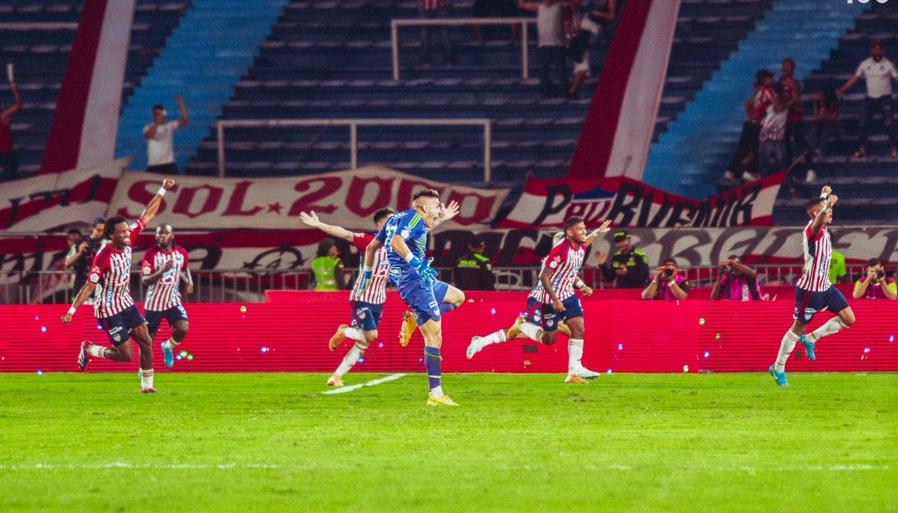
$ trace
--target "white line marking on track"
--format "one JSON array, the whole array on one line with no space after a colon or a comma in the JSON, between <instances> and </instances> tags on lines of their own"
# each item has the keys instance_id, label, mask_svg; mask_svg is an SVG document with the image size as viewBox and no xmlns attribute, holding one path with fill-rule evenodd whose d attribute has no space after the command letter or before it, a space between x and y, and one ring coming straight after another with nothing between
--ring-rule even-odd
<instances>
[{"instance_id":1,"label":"white line marking on track","mask_svg":"<svg viewBox=\"0 0 898 513\"><path fill-rule=\"evenodd\" d=\"M359 389L360 388L374 386L384 383L397 380L406 375L405 373L396 373L384 377L371 380L365 383L341 387L320 392L325 395L330 395L344 393Z\"/></svg>"}]
</instances>

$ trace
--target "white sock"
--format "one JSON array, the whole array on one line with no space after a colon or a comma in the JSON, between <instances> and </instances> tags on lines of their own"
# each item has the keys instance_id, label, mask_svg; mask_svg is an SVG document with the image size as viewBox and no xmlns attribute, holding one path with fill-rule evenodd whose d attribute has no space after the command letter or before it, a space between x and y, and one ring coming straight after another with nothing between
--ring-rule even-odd
<instances>
[{"instance_id":1,"label":"white sock","mask_svg":"<svg viewBox=\"0 0 898 513\"><path fill-rule=\"evenodd\" d=\"M488 335L480 338L482 346L504 342L507 340L506 334L504 330L501 329Z\"/></svg>"},{"instance_id":2,"label":"white sock","mask_svg":"<svg viewBox=\"0 0 898 513\"><path fill-rule=\"evenodd\" d=\"M523 322L520 327L521 332L525 334L530 339L538 342L542 342L543 330L539 327L534 324L527 322Z\"/></svg>"},{"instance_id":3,"label":"white sock","mask_svg":"<svg viewBox=\"0 0 898 513\"><path fill-rule=\"evenodd\" d=\"M88 352L90 356L101 358L105 358L105 352L107 348L102 346L92 344L88 346Z\"/></svg>"},{"instance_id":4,"label":"white sock","mask_svg":"<svg viewBox=\"0 0 898 513\"><path fill-rule=\"evenodd\" d=\"M582 366L581 362L583 353L583 349L584 343L583 339L570 338L568 347L569 351L569 372L575 372Z\"/></svg>"},{"instance_id":5,"label":"white sock","mask_svg":"<svg viewBox=\"0 0 898 513\"><path fill-rule=\"evenodd\" d=\"M154 369L149 369L147 370L139 370L140 377L141 387L143 389L152 388L154 380Z\"/></svg>"},{"instance_id":6,"label":"white sock","mask_svg":"<svg viewBox=\"0 0 898 513\"><path fill-rule=\"evenodd\" d=\"M364 332L359 328L355 327L347 327L343 329L343 333L346 337L359 342L365 342Z\"/></svg>"},{"instance_id":7,"label":"white sock","mask_svg":"<svg viewBox=\"0 0 898 513\"><path fill-rule=\"evenodd\" d=\"M786 362L789 356L790 355L799 339L799 336L794 333L790 328L784 336L781 342L781 345L775 365L775 370L779 372L784 371Z\"/></svg>"},{"instance_id":8,"label":"white sock","mask_svg":"<svg viewBox=\"0 0 898 513\"><path fill-rule=\"evenodd\" d=\"M443 397L443 393L441 385L436 387L430 390L430 395L434 396L435 397Z\"/></svg>"},{"instance_id":9,"label":"white sock","mask_svg":"<svg viewBox=\"0 0 898 513\"><path fill-rule=\"evenodd\" d=\"M834 317L812 332L809 336L810 341L815 342L823 337L831 335L836 333L847 327L839 317Z\"/></svg>"},{"instance_id":10,"label":"white sock","mask_svg":"<svg viewBox=\"0 0 898 513\"><path fill-rule=\"evenodd\" d=\"M349 350L336 370L334 376L341 377L355 365L363 354L365 349L360 348L358 344L354 344Z\"/></svg>"},{"instance_id":11,"label":"white sock","mask_svg":"<svg viewBox=\"0 0 898 513\"><path fill-rule=\"evenodd\" d=\"M174 340L173 337L171 337L162 343L162 347L165 349L172 349L177 346L180 342Z\"/></svg>"}]
</instances>

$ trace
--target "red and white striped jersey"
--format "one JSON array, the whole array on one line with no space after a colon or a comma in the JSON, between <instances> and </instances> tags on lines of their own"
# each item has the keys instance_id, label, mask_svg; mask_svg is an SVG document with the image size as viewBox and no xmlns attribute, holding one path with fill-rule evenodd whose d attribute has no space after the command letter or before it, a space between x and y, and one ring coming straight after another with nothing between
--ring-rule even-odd
<instances>
[{"instance_id":1,"label":"red and white striped jersey","mask_svg":"<svg viewBox=\"0 0 898 513\"><path fill-rule=\"evenodd\" d=\"M575 249L569 240L565 240L553 248L545 259L541 270L547 268L553 271L551 282L552 288L560 301L575 295L574 286L585 259L585 247L581 245ZM551 298L547 292L543 291L541 301L545 304L551 303Z\"/></svg>"},{"instance_id":2,"label":"red and white striped jersey","mask_svg":"<svg viewBox=\"0 0 898 513\"><path fill-rule=\"evenodd\" d=\"M821 227L820 231L814 236L812 230L813 221L810 221L804 230L803 235L803 250L805 262L802 275L795 285L804 290L813 292L826 291L832 285L829 279L829 275L832 253L832 247L831 238L826 226Z\"/></svg>"},{"instance_id":3,"label":"red and white striped jersey","mask_svg":"<svg viewBox=\"0 0 898 513\"><path fill-rule=\"evenodd\" d=\"M165 272L154 282L148 285L144 306L147 311L163 311L182 304L179 289L180 273L187 268L188 260L188 253L183 247L175 246L170 253L157 248L150 249L144 254L141 265L142 276L149 276L166 266L167 262L173 262L172 268Z\"/></svg>"},{"instance_id":4,"label":"red and white striped jersey","mask_svg":"<svg viewBox=\"0 0 898 513\"><path fill-rule=\"evenodd\" d=\"M363 293L359 291L360 279L357 279L350 296L350 301L355 301L376 304L381 304L385 303L386 299L385 289L389 275L390 265L385 245L375 252L372 277ZM353 244L359 249L362 254L362 259L364 259L364 252L370 242L374 240L374 236L370 234L360 233L353 233Z\"/></svg>"},{"instance_id":5,"label":"red and white striped jersey","mask_svg":"<svg viewBox=\"0 0 898 513\"><path fill-rule=\"evenodd\" d=\"M108 244L95 255L88 278L90 282L103 287L94 304L95 315L98 319L107 318L120 312L135 304L129 290L132 252L131 247L127 246L120 250L115 249L112 244ZM142 232L145 227L142 221L138 221L130 225L132 242Z\"/></svg>"}]
</instances>

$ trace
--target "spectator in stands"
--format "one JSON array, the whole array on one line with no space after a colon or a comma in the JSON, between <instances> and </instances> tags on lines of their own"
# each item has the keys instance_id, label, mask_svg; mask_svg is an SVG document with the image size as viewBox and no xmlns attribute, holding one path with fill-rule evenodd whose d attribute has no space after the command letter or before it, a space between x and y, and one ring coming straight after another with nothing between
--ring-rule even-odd
<instances>
[{"instance_id":1,"label":"spectator in stands","mask_svg":"<svg viewBox=\"0 0 898 513\"><path fill-rule=\"evenodd\" d=\"M544 0L540 2L519 0L518 6L522 9L537 12L537 23L539 58L539 76L541 91L544 97L559 97L568 91L565 56L565 49L567 45L563 22L562 2L558 0Z\"/></svg>"},{"instance_id":2,"label":"spectator in stands","mask_svg":"<svg viewBox=\"0 0 898 513\"><path fill-rule=\"evenodd\" d=\"M753 94L744 103L747 118L743 125L739 142L725 173L721 185L737 185L739 176L747 180L755 180L757 172L759 136L762 122L766 113L767 108L773 100L774 96L772 87L774 82L773 74L765 69L757 70Z\"/></svg>"},{"instance_id":3,"label":"spectator in stands","mask_svg":"<svg viewBox=\"0 0 898 513\"><path fill-rule=\"evenodd\" d=\"M431 63L432 37L435 32L438 33L442 43L445 61L449 65L456 65L453 47L448 28L447 26L423 26L421 33L421 54L418 66L429 66ZM418 0L419 12L421 18L428 19L438 19L450 17L450 0Z\"/></svg>"},{"instance_id":4,"label":"spectator in stands","mask_svg":"<svg viewBox=\"0 0 898 513\"><path fill-rule=\"evenodd\" d=\"M838 139L840 131L839 118L839 102L835 88L831 83L827 83L817 95L814 104L814 116L812 136L812 144L810 149L816 159L823 156L823 149L829 145L834 139ZM805 180L811 182L817 177L813 169L809 169Z\"/></svg>"},{"instance_id":5,"label":"spectator in stands","mask_svg":"<svg viewBox=\"0 0 898 513\"><path fill-rule=\"evenodd\" d=\"M887 299L894 300L898 299L898 286L893 278L886 276L883 262L876 258L869 260L867 267L867 272L866 276L856 281L852 295L854 299L866 298L867 299Z\"/></svg>"},{"instance_id":6,"label":"spectator in stands","mask_svg":"<svg viewBox=\"0 0 898 513\"><path fill-rule=\"evenodd\" d=\"M829 276L830 282L834 284L839 283L843 278L847 276L847 269L844 255L835 249L832 250Z\"/></svg>"},{"instance_id":7,"label":"spectator in stands","mask_svg":"<svg viewBox=\"0 0 898 513\"><path fill-rule=\"evenodd\" d=\"M598 39L600 34L617 17L617 0L572 0L571 5L573 12L572 22L573 26L571 31L574 35L568 46L568 53L574 63L573 80L565 96L570 99L576 99L580 88L590 75L590 54L589 49Z\"/></svg>"},{"instance_id":8,"label":"spectator in stands","mask_svg":"<svg viewBox=\"0 0 898 513\"><path fill-rule=\"evenodd\" d=\"M738 301L760 300L761 296L758 284L758 273L753 269L743 264L737 256L731 254L727 259L720 262L720 267L709 298L715 300L724 299Z\"/></svg>"},{"instance_id":9,"label":"spectator in stands","mask_svg":"<svg viewBox=\"0 0 898 513\"><path fill-rule=\"evenodd\" d=\"M68 251L64 260L64 268L67 270L72 269L76 260L75 257L78 253L80 245L83 243L83 237L80 231L74 227L68 230L66 234ZM69 284L69 288L73 289L75 281L75 276L74 274L70 276Z\"/></svg>"},{"instance_id":10,"label":"spectator in stands","mask_svg":"<svg viewBox=\"0 0 898 513\"><path fill-rule=\"evenodd\" d=\"M788 115L788 106L782 83L778 83L773 85L774 97L773 102L767 107L767 111L761 126L758 151L759 159L759 171L761 176L765 176L781 170L787 166L785 144L785 128Z\"/></svg>"},{"instance_id":11,"label":"spectator in stands","mask_svg":"<svg viewBox=\"0 0 898 513\"><path fill-rule=\"evenodd\" d=\"M316 258L312 261L311 266L312 275L314 286L314 290L321 291L327 290L331 291L345 288L343 281L343 276L344 266L340 258L340 251L333 239L329 238L325 238L319 244Z\"/></svg>"},{"instance_id":12,"label":"spectator in stands","mask_svg":"<svg viewBox=\"0 0 898 513\"><path fill-rule=\"evenodd\" d=\"M805 161L810 167L813 157L808 152L808 145L806 140L803 119L802 91L800 82L794 76L796 65L792 58L783 59L780 82L783 86L788 111L784 135L785 147L785 163L790 164L805 151Z\"/></svg>"},{"instance_id":13,"label":"spectator in stands","mask_svg":"<svg viewBox=\"0 0 898 513\"><path fill-rule=\"evenodd\" d=\"M870 50L870 57L860 63L854 75L837 90L837 94L841 96L857 82L861 77L865 78L867 92L864 103L864 112L860 125L860 148L854 155L855 159L867 157L867 146L870 124L874 115L878 112L882 114L882 124L888 135L891 146L891 158L898 158L898 146L893 125L892 80L898 80L898 71L890 60L885 57L885 50L881 41L876 40L872 44Z\"/></svg>"},{"instance_id":14,"label":"spectator in stands","mask_svg":"<svg viewBox=\"0 0 898 513\"><path fill-rule=\"evenodd\" d=\"M3 168L3 177L10 180L18 177L18 166L17 155L14 148L11 129L11 123L13 116L21 110L23 104L19 91L15 82L10 82L10 88L14 101L12 105L4 107L0 111L0 164Z\"/></svg>"},{"instance_id":15,"label":"spectator in stands","mask_svg":"<svg viewBox=\"0 0 898 513\"><path fill-rule=\"evenodd\" d=\"M454 280L457 287L462 290L495 290L495 278L489 258L484 255L485 243L482 241L472 241L469 245L469 252L460 258L456 263L454 271Z\"/></svg>"},{"instance_id":16,"label":"spectator in stands","mask_svg":"<svg viewBox=\"0 0 898 513\"><path fill-rule=\"evenodd\" d=\"M148 166L146 171L151 172L170 174L178 174L178 169L175 162L173 146L173 135L175 131L187 125L189 121L189 114L183 97L177 95L176 100L178 104L181 117L176 121L170 121L167 116L167 111L163 105L155 105L152 109L152 122L144 127L144 136L147 140Z\"/></svg>"},{"instance_id":17,"label":"spectator in stands","mask_svg":"<svg viewBox=\"0 0 898 513\"><path fill-rule=\"evenodd\" d=\"M628 232L624 230L619 230L614 233L614 241L616 250L609 264L607 255L599 250L595 254L597 263L603 275L605 282L614 280L616 288L645 288L649 275L648 258L645 252L633 247L632 241Z\"/></svg>"},{"instance_id":18,"label":"spectator in stands","mask_svg":"<svg viewBox=\"0 0 898 513\"><path fill-rule=\"evenodd\" d=\"M642 291L641 295L642 299L666 300L669 301L686 300L690 286L685 276L680 271L674 259L668 258L655 271L648 286Z\"/></svg>"},{"instance_id":19,"label":"spectator in stands","mask_svg":"<svg viewBox=\"0 0 898 513\"><path fill-rule=\"evenodd\" d=\"M90 268L96 255L106 243L106 239L104 237L105 223L103 218L96 218L93 223L87 240L81 241L77 246L76 252L68 255L65 261L65 267L73 269L75 273L74 281L71 289L73 296L77 294L86 282Z\"/></svg>"}]
</instances>

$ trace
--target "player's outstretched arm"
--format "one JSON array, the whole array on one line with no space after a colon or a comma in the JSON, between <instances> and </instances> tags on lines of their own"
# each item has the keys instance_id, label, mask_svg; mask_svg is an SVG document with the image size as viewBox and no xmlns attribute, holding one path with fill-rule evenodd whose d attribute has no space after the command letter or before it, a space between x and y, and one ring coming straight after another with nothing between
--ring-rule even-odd
<instances>
[{"instance_id":1,"label":"player's outstretched arm","mask_svg":"<svg viewBox=\"0 0 898 513\"><path fill-rule=\"evenodd\" d=\"M319 219L315 211L311 211L308 213L304 212L300 212L299 217L301 222L311 227L316 228L326 233L331 236L351 242L353 241L353 233L341 227L324 223Z\"/></svg>"},{"instance_id":2,"label":"player's outstretched arm","mask_svg":"<svg viewBox=\"0 0 898 513\"><path fill-rule=\"evenodd\" d=\"M606 233L610 230L611 220L605 220L599 227L591 232L587 237L583 243L587 246L591 245L594 240L600 235Z\"/></svg>"},{"instance_id":3,"label":"player's outstretched arm","mask_svg":"<svg viewBox=\"0 0 898 513\"><path fill-rule=\"evenodd\" d=\"M69 310L61 317L61 321L65 324L70 323L74 314L81 305L93 294L96 284L88 280L81 289L78 294Z\"/></svg>"},{"instance_id":4,"label":"player's outstretched arm","mask_svg":"<svg viewBox=\"0 0 898 513\"><path fill-rule=\"evenodd\" d=\"M456 201L451 201L448 205L443 207L441 216L435 220L430 228L432 229L449 220L457 216L460 210L460 204Z\"/></svg>"},{"instance_id":5,"label":"player's outstretched arm","mask_svg":"<svg viewBox=\"0 0 898 513\"><path fill-rule=\"evenodd\" d=\"M812 233L815 237L820 232L825 222L827 215L838 200L838 196L834 194L830 194L826 199L825 207L821 209L815 217L812 226Z\"/></svg>"},{"instance_id":6,"label":"player's outstretched arm","mask_svg":"<svg viewBox=\"0 0 898 513\"><path fill-rule=\"evenodd\" d=\"M174 179L166 178L163 181L162 186L154 197L149 202L140 217L141 222L146 226L149 224L156 215L161 205L162 199L164 195L168 190L172 190L175 185Z\"/></svg>"}]
</instances>

